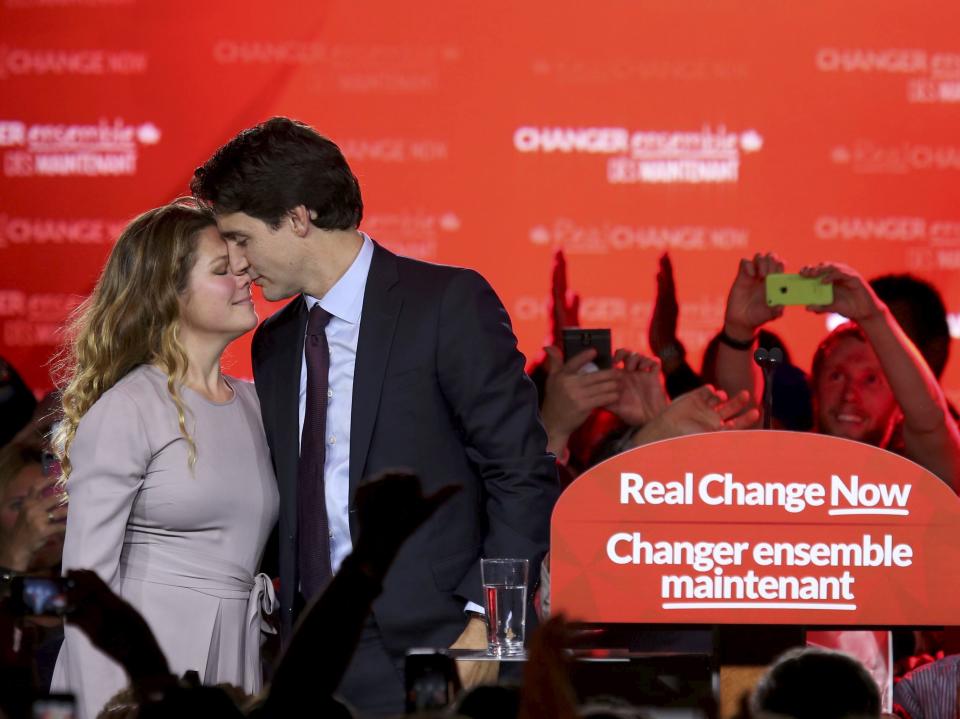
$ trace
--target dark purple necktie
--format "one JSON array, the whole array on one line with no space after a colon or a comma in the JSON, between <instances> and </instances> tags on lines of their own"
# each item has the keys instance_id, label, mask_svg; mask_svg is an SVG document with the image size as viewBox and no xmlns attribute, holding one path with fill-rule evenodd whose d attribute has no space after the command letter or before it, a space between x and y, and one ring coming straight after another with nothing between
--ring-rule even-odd
<instances>
[{"instance_id":1,"label":"dark purple necktie","mask_svg":"<svg viewBox=\"0 0 960 719\"><path fill-rule=\"evenodd\" d=\"M301 592L305 599L309 600L324 589L331 578L329 523L325 503L324 471L326 439L326 420L328 401L329 348L324 329L332 316L317 304L309 312L304 348L307 371L306 398L298 468L298 564Z\"/></svg>"}]
</instances>

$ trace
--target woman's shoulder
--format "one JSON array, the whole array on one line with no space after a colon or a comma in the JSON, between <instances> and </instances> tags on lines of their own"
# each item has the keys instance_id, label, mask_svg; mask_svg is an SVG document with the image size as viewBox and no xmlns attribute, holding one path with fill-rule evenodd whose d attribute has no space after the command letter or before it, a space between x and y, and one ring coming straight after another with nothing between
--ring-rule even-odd
<instances>
[{"instance_id":1,"label":"woman's shoulder","mask_svg":"<svg viewBox=\"0 0 960 719\"><path fill-rule=\"evenodd\" d=\"M139 405L168 397L166 373L151 364L141 364L130 371L112 387L104 393L104 397L111 393L116 393L124 395Z\"/></svg>"},{"instance_id":2,"label":"woman's shoulder","mask_svg":"<svg viewBox=\"0 0 960 719\"><path fill-rule=\"evenodd\" d=\"M149 421L143 410L156 405L157 381L142 365L135 368L100 395L79 420L72 454L89 441L95 441L98 446L113 439L144 433Z\"/></svg>"},{"instance_id":3,"label":"woman's shoulder","mask_svg":"<svg viewBox=\"0 0 960 719\"><path fill-rule=\"evenodd\" d=\"M95 416L108 410L117 421L121 419L125 409L127 413L149 415L152 408L164 407L167 394L166 383L166 376L161 370L151 365L143 364L137 366L104 392L90 408L86 414Z\"/></svg>"}]
</instances>

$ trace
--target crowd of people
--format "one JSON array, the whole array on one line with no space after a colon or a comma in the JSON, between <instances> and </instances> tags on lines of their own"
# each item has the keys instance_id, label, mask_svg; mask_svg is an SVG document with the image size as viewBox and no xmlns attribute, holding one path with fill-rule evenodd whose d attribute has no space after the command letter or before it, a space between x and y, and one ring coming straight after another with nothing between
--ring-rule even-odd
<instances>
[{"instance_id":1,"label":"crowd of people","mask_svg":"<svg viewBox=\"0 0 960 719\"><path fill-rule=\"evenodd\" d=\"M833 301L806 310L848 318L820 342L809 371L794 365L782 340L769 330L784 311L765 302L765 278L786 268L772 253L742 260L732 281L723 321L698 371L689 365L678 331L682 308L670 259L661 257L647 354L617 348L608 369L595 367L596 349L563 355L561 330L579 326L579 299L567 285L566 259L557 252L552 273L552 341L527 368L505 310L490 285L476 272L397 257L359 230L364 212L359 183L335 144L301 123L277 117L234 137L195 172L188 197L133 219L118 239L94 290L70 319L68 342L55 363L59 389L37 402L14 368L0 363L0 564L5 595L0 604L1 712L11 719L30 716L30 704L49 693L74 695L78 716L388 716L421 710L404 678L405 654L414 646L484 651L488 634L478 560L485 556L529 559L531 600L529 656L521 675L490 661L458 661L448 689L461 695L438 715L474 717L642 717L643 709L610 697L597 701L572 680L567 650L574 634L561 617L549 617L549 518L558 494L586 469L618 452L685 434L755 428L761 419L762 382L753 352L777 347L786 360L774 376L773 426L857 440L904 455L960 491L960 431L938 381L948 359L950 340L944 305L935 288L913 276L891 275L868 282L853 269L833 262L798 269L800 275L833 286ZM845 654L809 648L784 654L743 702L743 717L881 716L880 690L861 664ZM912 719L958 711L957 664L925 633L901 633L894 711ZM22 577L62 575L65 619L17 610ZM223 374L220 359L229 343L253 329L253 385ZM268 300L291 300L260 324L251 297L254 283Z\"/></svg>"}]
</instances>

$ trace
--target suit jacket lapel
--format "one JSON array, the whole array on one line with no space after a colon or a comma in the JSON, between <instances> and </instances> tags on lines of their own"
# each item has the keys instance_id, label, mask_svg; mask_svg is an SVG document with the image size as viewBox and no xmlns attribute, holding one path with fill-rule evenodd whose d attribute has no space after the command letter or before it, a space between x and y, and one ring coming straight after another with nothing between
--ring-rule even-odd
<instances>
[{"instance_id":1,"label":"suit jacket lapel","mask_svg":"<svg viewBox=\"0 0 960 719\"><path fill-rule=\"evenodd\" d=\"M373 256L365 289L354 376L351 423L350 470L350 505L352 509L354 494L363 474L377 416L381 391L397 320L403 301L395 286L398 280L396 256L375 244Z\"/></svg>"}]
</instances>

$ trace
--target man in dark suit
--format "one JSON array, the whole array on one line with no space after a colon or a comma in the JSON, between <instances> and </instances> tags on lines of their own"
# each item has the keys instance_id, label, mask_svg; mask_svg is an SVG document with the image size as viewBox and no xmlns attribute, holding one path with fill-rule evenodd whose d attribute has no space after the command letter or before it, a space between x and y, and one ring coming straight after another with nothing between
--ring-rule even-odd
<instances>
[{"instance_id":1,"label":"man in dark suit","mask_svg":"<svg viewBox=\"0 0 960 719\"><path fill-rule=\"evenodd\" d=\"M193 193L216 212L235 272L247 272L268 300L294 299L260 326L253 340L253 367L265 428L280 489L279 555L282 626L288 634L300 605L321 589L349 551L356 531L353 501L360 480L388 467L408 467L421 475L425 493L454 482L463 489L405 543L387 577L341 690L359 709L387 713L402 711L402 657L410 646L486 647L479 565L480 556L529 558L532 584L548 541L549 516L558 492L554 458L546 452L546 437L538 418L535 391L526 376L507 313L488 283L473 271L424 263L393 255L358 230L363 210L359 185L337 146L305 125L280 117L239 134L195 172Z\"/></svg>"}]
</instances>

